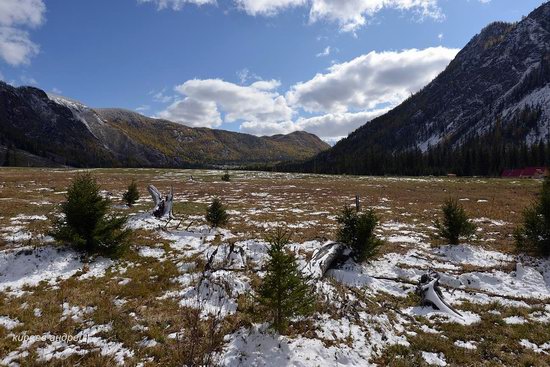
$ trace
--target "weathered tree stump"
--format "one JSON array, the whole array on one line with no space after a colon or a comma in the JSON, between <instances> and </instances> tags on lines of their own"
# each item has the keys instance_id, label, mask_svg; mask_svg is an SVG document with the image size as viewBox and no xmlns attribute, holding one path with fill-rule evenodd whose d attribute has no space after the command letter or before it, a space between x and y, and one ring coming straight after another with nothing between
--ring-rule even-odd
<instances>
[{"instance_id":1,"label":"weathered tree stump","mask_svg":"<svg viewBox=\"0 0 550 367\"><path fill-rule=\"evenodd\" d=\"M173 207L173 188L170 189L170 193L163 197L158 189L154 185L149 185L148 190L153 200L155 206L152 213L156 218L161 218L168 217L168 219L175 219L172 211Z\"/></svg>"}]
</instances>

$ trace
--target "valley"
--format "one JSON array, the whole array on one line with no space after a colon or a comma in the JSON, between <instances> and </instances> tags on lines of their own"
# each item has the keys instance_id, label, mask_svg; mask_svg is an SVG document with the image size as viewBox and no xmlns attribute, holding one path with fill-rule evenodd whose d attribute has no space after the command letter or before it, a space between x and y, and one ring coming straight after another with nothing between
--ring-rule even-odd
<instances>
[{"instance_id":1,"label":"valley","mask_svg":"<svg viewBox=\"0 0 550 367\"><path fill-rule=\"evenodd\" d=\"M132 230L129 250L119 258L85 256L56 243L47 235L66 193L67 186L83 170L23 168L1 168L0 179L0 364L7 366L45 364L57 366L137 365L177 365L208 360L210 364L225 366L299 365L304 366L427 365L454 366L475 365L482 360L490 364L546 366L550 364L548 330L550 319L550 261L517 252L512 235L525 209L540 191L541 181L475 178L396 178L230 171L230 182L220 180L224 170L100 169L89 170L101 186L103 196L111 198L111 211L128 215L127 227ZM253 296L264 273L267 256L266 236L279 226L292 233L290 249L303 269L316 249L335 238L337 227L336 216L345 204L353 205L358 194L363 208L372 208L381 219L375 234L385 242L373 261L360 264L350 260L314 282L315 309L311 316L294 318L286 336L273 333L255 309ZM472 239L452 247L434 237L433 220L440 216L440 205L450 196L461 202L477 229ZM443 292L448 302L463 314L460 318L420 305L414 290L421 275L432 268L440 273ZM168 225L150 214L153 204L145 188L151 183L165 193L173 186L176 220ZM215 196L222 200L230 217L228 225L212 230L204 220L205 209ZM120 199L130 181L135 180L142 198L130 209ZM64 335L74 336L75 340L60 339Z\"/></svg>"}]
</instances>

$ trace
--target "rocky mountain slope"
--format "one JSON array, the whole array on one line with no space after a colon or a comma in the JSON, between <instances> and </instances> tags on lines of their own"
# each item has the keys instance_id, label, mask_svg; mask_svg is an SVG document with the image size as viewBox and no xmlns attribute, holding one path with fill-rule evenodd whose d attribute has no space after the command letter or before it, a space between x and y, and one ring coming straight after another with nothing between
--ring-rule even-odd
<instances>
[{"instance_id":1,"label":"rocky mountain slope","mask_svg":"<svg viewBox=\"0 0 550 367\"><path fill-rule=\"evenodd\" d=\"M18 151L22 150L32 155L45 158L53 165L65 165L81 167L106 167L121 166L144 167L202 167L214 165L233 165L269 163L295 159L306 159L330 147L314 135L304 132L268 137L260 137L233 132L203 128L192 128L164 120L153 119L133 112L119 109L92 109L78 102L58 96L50 96L40 89L29 87L15 88L0 81L0 145L7 147L0 159L0 163L8 164L13 163L15 154L20 157L14 161L19 165L34 164L42 160L27 161Z\"/></svg>"},{"instance_id":2,"label":"rocky mountain slope","mask_svg":"<svg viewBox=\"0 0 550 367\"><path fill-rule=\"evenodd\" d=\"M326 172L373 173L371 156L378 154L388 160L405 152L415 151L424 155L437 148L458 149L474 139L478 139L494 132L496 127L507 144L516 145L524 143L528 146L550 138L550 3L545 3L521 21L513 24L499 22L489 25L473 38L439 76L419 92L388 113L367 123L334 146L331 150L321 153L315 158L300 166L301 170Z\"/></svg>"}]
</instances>

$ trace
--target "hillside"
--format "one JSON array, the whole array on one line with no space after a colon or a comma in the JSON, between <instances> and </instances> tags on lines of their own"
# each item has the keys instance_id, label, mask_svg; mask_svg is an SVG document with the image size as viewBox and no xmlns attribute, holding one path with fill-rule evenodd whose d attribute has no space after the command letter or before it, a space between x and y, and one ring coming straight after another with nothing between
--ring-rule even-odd
<instances>
[{"instance_id":1,"label":"hillside","mask_svg":"<svg viewBox=\"0 0 550 367\"><path fill-rule=\"evenodd\" d=\"M499 22L489 25L473 38L439 76L419 92L388 113L365 124L333 147L305 163L285 167L284 169L332 173L387 174L438 174L454 171L464 174L497 174L501 168L526 164L549 164L549 147L546 142L550 136L550 3L546 3L519 22L512 24Z\"/></svg>"},{"instance_id":2,"label":"hillside","mask_svg":"<svg viewBox=\"0 0 550 367\"><path fill-rule=\"evenodd\" d=\"M0 81L0 144L9 148L1 151L0 162L9 165L13 160L13 155L19 155L18 165L64 165L80 167L166 167L179 168L272 163L289 160L306 159L330 147L317 137L305 132L295 132L288 135L278 135L271 137L260 137L233 132L203 128L194 128L164 120L153 119L133 112L119 109L94 109L67 98L47 95L44 91L31 87L13 87ZM31 155L45 158L47 163L38 159L26 160ZM25 154L17 153L21 149ZM9 151L12 157L8 159Z\"/></svg>"}]
</instances>

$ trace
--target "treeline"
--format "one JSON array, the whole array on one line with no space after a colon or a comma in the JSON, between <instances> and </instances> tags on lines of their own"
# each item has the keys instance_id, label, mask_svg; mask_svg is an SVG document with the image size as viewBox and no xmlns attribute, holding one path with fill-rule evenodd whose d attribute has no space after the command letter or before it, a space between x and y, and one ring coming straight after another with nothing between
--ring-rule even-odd
<instances>
[{"instance_id":1,"label":"treeline","mask_svg":"<svg viewBox=\"0 0 550 367\"><path fill-rule=\"evenodd\" d=\"M504 169L519 168L530 166L550 166L550 140L539 140L528 145L526 138L530 132L534 132L535 136L547 135L537 129L542 112L541 107L527 107L520 111L504 125L498 120L489 131L482 135L477 134L465 137L461 140L445 141L423 152L415 147L396 153L387 151L383 146L375 145L362 150L358 153L341 154L335 157L330 154L322 154L305 163L293 163L263 168L282 171L339 174L378 175L401 175L416 176L456 174L462 176L500 176Z\"/></svg>"}]
</instances>

